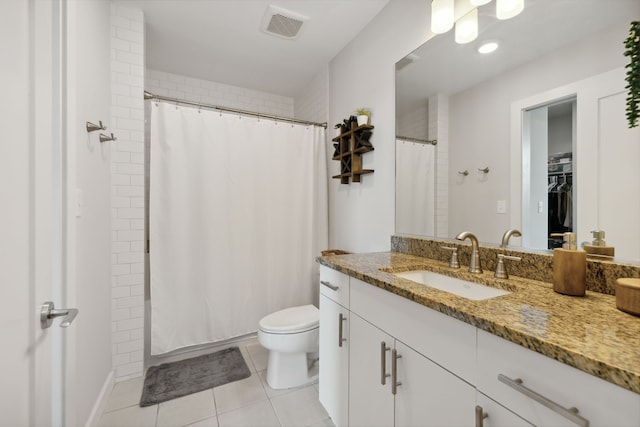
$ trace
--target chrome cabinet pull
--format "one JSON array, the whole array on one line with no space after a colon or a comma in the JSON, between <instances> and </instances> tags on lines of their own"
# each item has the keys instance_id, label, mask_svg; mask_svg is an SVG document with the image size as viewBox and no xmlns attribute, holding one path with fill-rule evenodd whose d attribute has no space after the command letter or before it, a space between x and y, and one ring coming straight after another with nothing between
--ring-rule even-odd
<instances>
[{"instance_id":1,"label":"chrome cabinet pull","mask_svg":"<svg viewBox=\"0 0 640 427\"><path fill-rule=\"evenodd\" d=\"M320 281L321 284L325 286L334 291L336 291L340 288L339 287L330 283L326 281Z\"/></svg>"},{"instance_id":2,"label":"chrome cabinet pull","mask_svg":"<svg viewBox=\"0 0 640 427\"><path fill-rule=\"evenodd\" d=\"M54 302L48 301L41 306L40 315L41 328L45 329L49 328L52 324L54 318L64 316L61 323L60 322L60 327L65 328L69 326L73 321L78 314L80 310L74 308L64 309L55 309Z\"/></svg>"},{"instance_id":3,"label":"chrome cabinet pull","mask_svg":"<svg viewBox=\"0 0 640 427\"><path fill-rule=\"evenodd\" d=\"M488 414L483 412L483 408L481 406L477 405L475 408L475 427L483 427L483 423L484 419L488 417Z\"/></svg>"},{"instance_id":4,"label":"chrome cabinet pull","mask_svg":"<svg viewBox=\"0 0 640 427\"><path fill-rule=\"evenodd\" d=\"M498 380L504 383L528 397L532 399L581 427L589 427L589 420L586 419L578 415L578 409L574 407L568 409L543 396L523 385L523 381L519 378L514 380L502 374L498 374Z\"/></svg>"},{"instance_id":5,"label":"chrome cabinet pull","mask_svg":"<svg viewBox=\"0 0 640 427\"><path fill-rule=\"evenodd\" d=\"M391 375L386 373L386 352L390 350L390 347L387 347L385 342L383 340L381 343L381 383L382 385L386 385L386 378L390 376Z\"/></svg>"},{"instance_id":6,"label":"chrome cabinet pull","mask_svg":"<svg viewBox=\"0 0 640 427\"><path fill-rule=\"evenodd\" d=\"M402 383L397 381L397 359L401 358L402 356L398 354L397 355L397 350L393 349L392 352L392 363L391 386L391 391L393 395L396 395L397 391L397 387L402 385Z\"/></svg>"},{"instance_id":7,"label":"chrome cabinet pull","mask_svg":"<svg viewBox=\"0 0 640 427\"><path fill-rule=\"evenodd\" d=\"M343 323L346 319L346 317L344 317L342 313L339 313L339 322L338 341L338 347L342 347L343 342L347 341L346 340L343 336Z\"/></svg>"}]
</instances>

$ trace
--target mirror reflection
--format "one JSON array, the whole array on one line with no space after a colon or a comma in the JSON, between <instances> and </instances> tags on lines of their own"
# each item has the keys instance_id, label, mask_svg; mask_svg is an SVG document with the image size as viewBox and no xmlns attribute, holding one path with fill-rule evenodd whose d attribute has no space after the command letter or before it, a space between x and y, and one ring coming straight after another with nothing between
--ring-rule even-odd
<instances>
[{"instance_id":1,"label":"mirror reflection","mask_svg":"<svg viewBox=\"0 0 640 427\"><path fill-rule=\"evenodd\" d=\"M495 18L495 1L478 8L478 39L466 44L455 44L453 31L435 36L396 64L396 233L451 238L463 230L471 231L484 243L498 244L507 229L521 229L522 237L512 237L510 245L533 249L549 249L557 246L558 240L550 234L566 231L576 232L579 243L592 243L592 230L605 230L607 245L615 246L616 259L640 261L640 174L637 165L640 160L640 129L628 129L625 115L624 42L632 20L640 18L640 3L636 0L601 1L597 0L529 0L521 14L504 22ZM480 54L477 49L486 41L496 42L499 48L490 54Z\"/></svg>"}]
</instances>

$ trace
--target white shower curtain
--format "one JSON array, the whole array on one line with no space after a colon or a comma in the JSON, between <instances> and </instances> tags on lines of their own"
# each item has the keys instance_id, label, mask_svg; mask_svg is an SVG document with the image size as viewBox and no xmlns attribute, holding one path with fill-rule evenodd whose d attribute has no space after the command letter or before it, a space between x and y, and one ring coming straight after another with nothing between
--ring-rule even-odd
<instances>
[{"instance_id":1,"label":"white shower curtain","mask_svg":"<svg viewBox=\"0 0 640 427\"><path fill-rule=\"evenodd\" d=\"M397 139L396 144L396 232L399 233L431 236L435 236L435 165L435 146L430 144L418 143Z\"/></svg>"},{"instance_id":2,"label":"white shower curtain","mask_svg":"<svg viewBox=\"0 0 640 427\"><path fill-rule=\"evenodd\" d=\"M150 217L151 354L162 354L182 347L218 341L256 331L261 317L279 309L313 302L317 291L317 265L314 260L327 245L328 231L325 131L322 127L297 125L168 104L151 102Z\"/></svg>"}]
</instances>

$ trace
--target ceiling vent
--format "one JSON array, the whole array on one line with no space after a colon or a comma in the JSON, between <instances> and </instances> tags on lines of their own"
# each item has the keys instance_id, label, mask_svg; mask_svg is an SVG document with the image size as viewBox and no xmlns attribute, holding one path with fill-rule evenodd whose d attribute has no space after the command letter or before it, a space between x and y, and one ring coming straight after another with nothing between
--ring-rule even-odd
<instances>
[{"instance_id":1,"label":"ceiling vent","mask_svg":"<svg viewBox=\"0 0 640 427\"><path fill-rule=\"evenodd\" d=\"M276 6L270 5L267 9L262 21L261 30L269 34L279 37L289 39L294 39L298 37L302 26L309 18L303 15Z\"/></svg>"},{"instance_id":2,"label":"ceiling vent","mask_svg":"<svg viewBox=\"0 0 640 427\"><path fill-rule=\"evenodd\" d=\"M396 70L398 71L402 69L416 61L420 60L420 58L418 55L411 53L396 63Z\"/></svg>"}]
</instances>

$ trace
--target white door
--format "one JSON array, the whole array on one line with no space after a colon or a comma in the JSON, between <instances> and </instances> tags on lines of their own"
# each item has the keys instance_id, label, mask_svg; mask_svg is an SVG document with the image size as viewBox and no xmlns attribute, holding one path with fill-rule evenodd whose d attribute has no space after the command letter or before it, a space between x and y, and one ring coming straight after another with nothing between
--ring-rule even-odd
<instances>
[{"instance_id":1,"label":"white door","mask_svg":"<svg viewBox=\"0 0 640 427\"><path fill-rule=\"evenodd\" d=\"M578 193L577 219L579 228L578 242L592 241L590 230L604 230L607 243L615 247L615 256L625 260L640 261L640 200L637 196L640 185L640 143L640 126L629 130L625 115L627 91L625 89L625 68L619 68L585 80L584 90L579 93L578 104L577 130L580 147L577 153ZM613 205L619 209L610 209Z\"/></svg>"},{"instance_id":2,"label":"white door","mask_svg":"<svg viewBox=\"0 0 640 427\"><path fill-rule=\"evenodd\" d=\"M522 144L523 158L528 158L529 162L523 162L522 178L523 182L523 212L522 240L525 247L539 249L548 249L548 243L547 169L548 125L548 104L540 107L523 112L523 121Z\"/></svg>"},{"instance_id":3,"label":"white door","mask_svg":"<svg viewBox=\"0 0 640 427\"><path fill-rule=\"evenodd\" d=\"M394 425L394 397L391 391L391 376L385 378L383 386L382 381L383 374L391 374L391 354L394 347L394 338L351 312L349 331L350 344L349 387L349 426L354 427L388 427ZM382 342L388 350L382 353Z\"/></svg>"},{"instance_id":4,"label":"white door","mask_svg":"<svg viewBox=\"0 0 640 427\"><path fill-rule=\"evenodd\" d=\"M469 426L473 425L475 414L475 388L451 373L402 343L396 340L397 360L397 379L401 384L397 389L395 397L395 427L417 426L422 427Z\"/></svg>"},{"instance_id":5,"label":"white door","mask_svg":"<svg viewBox=\"0 0 640 427\"><path fill-rule=\"evenodd\" d=\"M349 311L321 293L320 298L320 358L319 399L336 426L336 427L348 426L348 381L349 341L348 331Z\"/></svg>"},{"instance_id":6,"label":"white door","mask_svg":"<svg viewBox=\"0 0 640 427\"><path fill-rule=\"evenodd\" d=\"M0 299L3 305L0 311L0 334L3 344L0 360L2 383L0 387L0 412L2 425L21 426L64 425L64 382L63 371L65 331L59 327L60 319L55 320L53 328L41 329L40 308L45 301L54 301L59 309L64 300L63 278L65 270L64 229L66 215L62 141L63 131L63 104L59 95L61 86L60 59L59 15L64 1L4 0L0 2L0 45L3 58L0 75L3 86L3 99L0 105L2 137L0 141L0 242Z\"/></svg>"}]
</instances>

